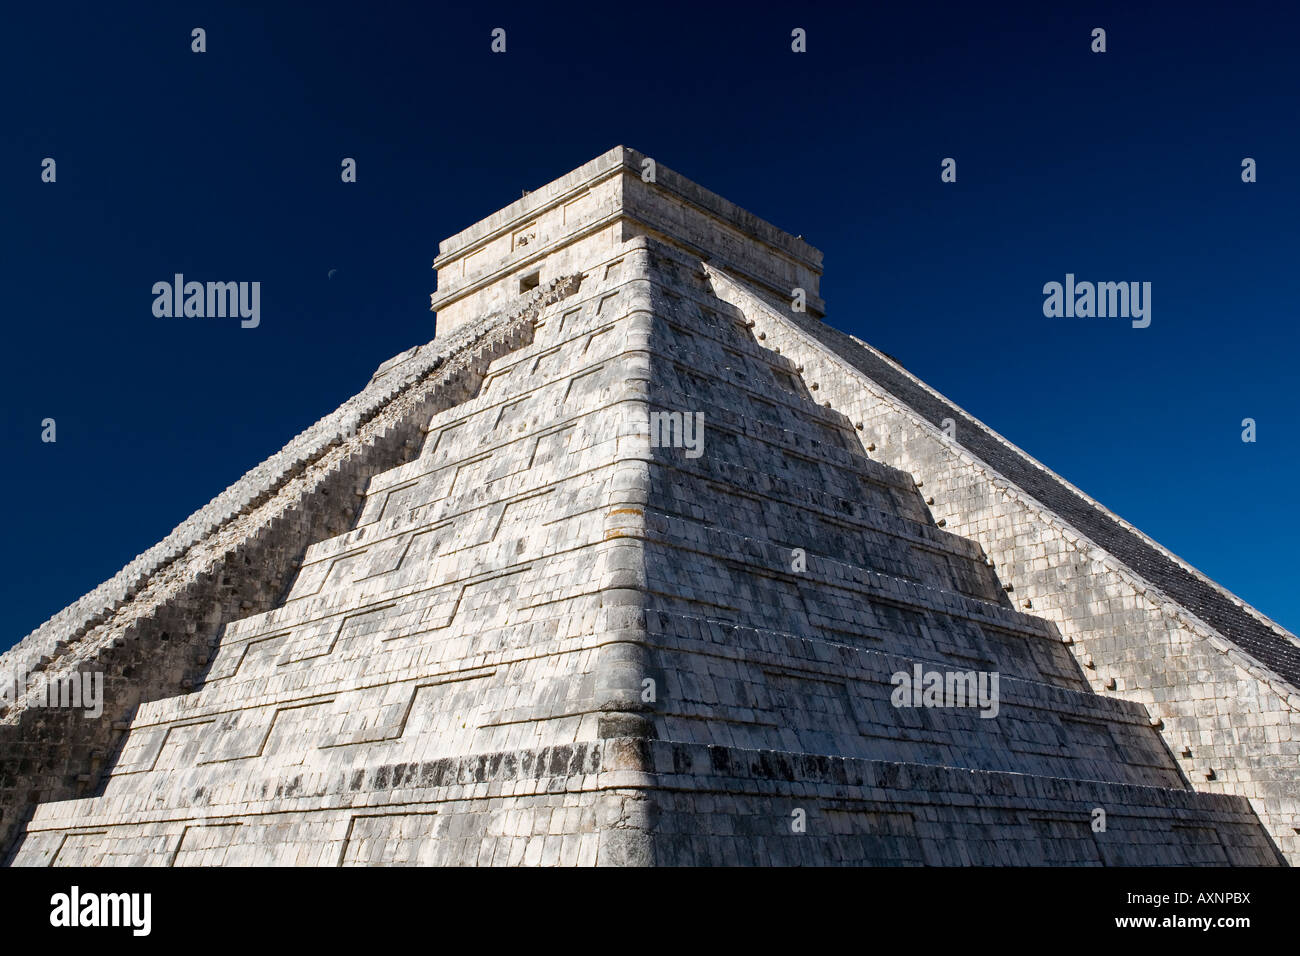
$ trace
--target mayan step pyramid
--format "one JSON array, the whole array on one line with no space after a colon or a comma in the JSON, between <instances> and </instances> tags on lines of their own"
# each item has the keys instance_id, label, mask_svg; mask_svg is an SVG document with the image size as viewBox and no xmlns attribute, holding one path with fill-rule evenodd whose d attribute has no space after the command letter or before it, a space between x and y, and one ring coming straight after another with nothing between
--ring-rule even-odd
<instances>
[{"instance_id":1,"label":"mayan step pyramid","mask_svg":"<svg viewBox=\"0 0 1300 956\"><path fill-rule=\"evenodd\" d=\"M1297 770L1300 643L873 349L822 321L820 252L632 150L619 147L440 244L436 338L383 363L363 391L253 470L109 581L60 613L0 659L0 672L32 671L37 679L0 717L0 853L15 865L1278 864L1300 860ZM79 672L104 674L104 712L42 705L39 688Z\"/></svg>"}]
</instances>

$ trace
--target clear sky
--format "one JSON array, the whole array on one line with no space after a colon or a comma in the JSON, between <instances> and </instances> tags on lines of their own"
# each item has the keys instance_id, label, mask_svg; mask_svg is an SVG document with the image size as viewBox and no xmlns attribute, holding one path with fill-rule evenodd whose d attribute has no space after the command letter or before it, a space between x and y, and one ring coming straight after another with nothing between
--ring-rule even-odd
<instances>
[{"instance_id":1,"label":"clear sky","mask_svg":"<svg viewBox=\"0 0 1300 956\"><path fill-rule=\"evenodd\" d=\"M922 379L1218 582L1293 630L1300 628L1292 543L1300 427L1295 389L1300 68L1290 5L1066 4L594 4L564 8L534 3L244 5L178 3L9 5L0 30L0 277L5 313L0 382L6 541L0 568L0 649L112 574L293 435L355 393L383 359L431 337L436 242L617 144L632 146L825 251L827 320L895 356ZM243 330L237 319L155 318L151 286L179 272L195 279L261 282L261 325ZM1043 316L1043 286L1070 273L1080 280L1151 282L1151 323ZM357 183L340 182L342 158L357 159ZM940 182L942 158L957 160L957 183ZM490 52L492 28L506 28L506 53ZM1105 54L1090 52L1092 28L1107 30ZM192 28L205 28L207 53L191 53ZM1242 158L1256 159L1258 182L1242 183ZM807 30L807 53L790 51L793 28ZM40 441L44 418L56 419L57 442ZM1242 442L1242 419L1256 419L1257 442ZM56 183L40 181L45 157L56 159Z\"/></svg>"}]
</instances>

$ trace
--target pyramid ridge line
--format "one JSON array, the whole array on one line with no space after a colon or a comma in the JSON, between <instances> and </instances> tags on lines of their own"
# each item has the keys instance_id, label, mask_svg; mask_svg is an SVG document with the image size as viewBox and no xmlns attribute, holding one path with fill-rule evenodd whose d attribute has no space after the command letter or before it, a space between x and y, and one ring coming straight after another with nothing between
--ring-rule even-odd
<instances>
[{"instance_id":1,"label":"pyramid ridge line","mask_svg":"<svg viewBox=\"0 0 1300 956\"><path fill-rule=\"evenodd\" d=\"M63 642L77 648L92 630L115 618L178 563L189 562L190 553L269 501L367 425L422 382L450 370L454 359L476 349L494 349L510 328L521 322L531 322L542 308L571 294L581 283L581 276L563 275L488 316L482 324L457 329L458 334L430 341L426 346L437 346L417 365L406 370L396 390L391 382L376 390L374 377L363 389L332 412L292 438L284 448L251 469L173 529L162 541L126 565L122 570L47 620L0 656L0 668L27 661ZM223 559L209 555L200 574L208 572ZM8 724L20 709L14 701L2 721ZM147 619L153 611L142 611L134 620ZM196 571L192 569L182 572L188 581Z\"/></svg>"},{"instance_id":2,"label":"pyramid ridge line","mask_svg":"<svg viewBox=\"0 0 1300 956\"><path fill-rule=\"evenodd\" d=\"M1300 648L1300 637L1206 575L1194 566L1146 534L1140 529L1082 490L1006 438L994 429L926 383L895 359L855 336L849 336L862 347L893 366L916 385L928 392L936 399L956 409L994 439L1126 530L1142 538L1144 542L1213 588L1236 605ZM1061 527L1071 529L1075 535L1125 568L1126 563L1051 512L1045 516ZM1018 484L1003 476L978 457L973 456L990 474L995 475L1020 494L1025 494ZM1128 569L1150 590L1165 594L1157 585ZM1196 617L1174 597L1166 594L1169 601ZM1203 625L1219 634L1219 631L1208 624Z\"/></svg>"},{"instance_id":3,"label":"pyramid ridge line","mask_svg":"<svg viewBox=\"0 0 1300 956\"><path fill-rule=\"evenodd\" d=\"M1163 598L1165 615L1185 623L1227 656L1231 648L1249 662L1248 671L1274 689L1285 702L1300 693L1300 685L1277 672L1137 571L1071 523L1060 517L1054 510L960 443L948 442L949 451L1005 487L1004 491L1032 509L1047 523L1073 535L1078 542L1085 542L1095 553L1104 556L1107 567L1143 593L1153 592ZM806 337L806 345L822 354L825 360L845 367L872 385L872 395L935 436L943 434L936 426L865 372L856 369L793 316L787 316L757 292L724 271L704 263L709 278L717 276L750 299L777 321L790 325ZM1152 540L1047 468L906 370L901 364L868 345L865 350L884 360L938 400L964 416L1010 452L1021 457L1105 517L1150 545ZM1300 639L1174 556L1179 567L1192 573L1201 583L1208 583L1242 609L1250 613L1286 642L1300 650ZM1168 551L1155 544L1154 549L1169 559ZM838 334L848 336L825 323L818 323Z\"/></svg>"}]
</instances>

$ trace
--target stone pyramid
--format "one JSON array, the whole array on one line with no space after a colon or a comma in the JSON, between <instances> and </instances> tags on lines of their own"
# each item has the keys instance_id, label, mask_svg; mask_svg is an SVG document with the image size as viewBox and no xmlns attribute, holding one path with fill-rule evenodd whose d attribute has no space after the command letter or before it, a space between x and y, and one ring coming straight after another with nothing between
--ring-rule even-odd
<instances>
[{"instance_id":1,"label":"stone pyramid","mask_svg":"<svg viewBox=\"0 0 1300 956\"><path fill-rule=\"evenodd\" d=\"M704 864L1277 864L1300 859L1297 779L1299 642L872 349L821 321L820 252L632 150L616 148L440 244L436 338L383 363L363 391L193 515L166 539L0 657L0 672L34 674L0 717L0 853L13 865ZM87 672L104 675L103 711L51 706L42 689Z\"/></svg>"}]
</instances>

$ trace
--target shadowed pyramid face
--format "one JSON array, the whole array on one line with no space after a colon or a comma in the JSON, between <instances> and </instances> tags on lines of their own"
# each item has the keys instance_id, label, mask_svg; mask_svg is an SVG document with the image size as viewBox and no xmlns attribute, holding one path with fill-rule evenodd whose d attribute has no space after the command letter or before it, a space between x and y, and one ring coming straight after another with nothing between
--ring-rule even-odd
<instances>
[{"instance_id":1,"label":"shadowed pyramid face","mask_svg":"<svg viewBox=\"0 0 1300 956\"><path fill-rule=\"evenodd\" d=\"M1138 687L1141 660L1126 662L1122 631L1150 635L1135 599L1122 623L1092 605L1130 585L1099 556L1092 583L1074 577L1065 536L968 458L965 417L950 436L860 369L869 360L907 377L876 354L820 327L816 251L663 168L646 184L640 154L616 149L444 243L439 265L440 338L385 363L332 435L194 548L227 561L167 604L187 580L184 562L136 596L132 640L114 648L114 618L86 633L102 660L165 642L197 657L135 657L132 680L111 669L104 721L71 720L66 733L105 741L96 776L36 807L11 836L17 864L506 864L1278 862L1277 849L1244 798L1194 791L1141 698L1097 693L1068 640L1083 636L1111 673ZM1053 616L1031 616L1025 598Z\"/></svg>"}]
</instances>

